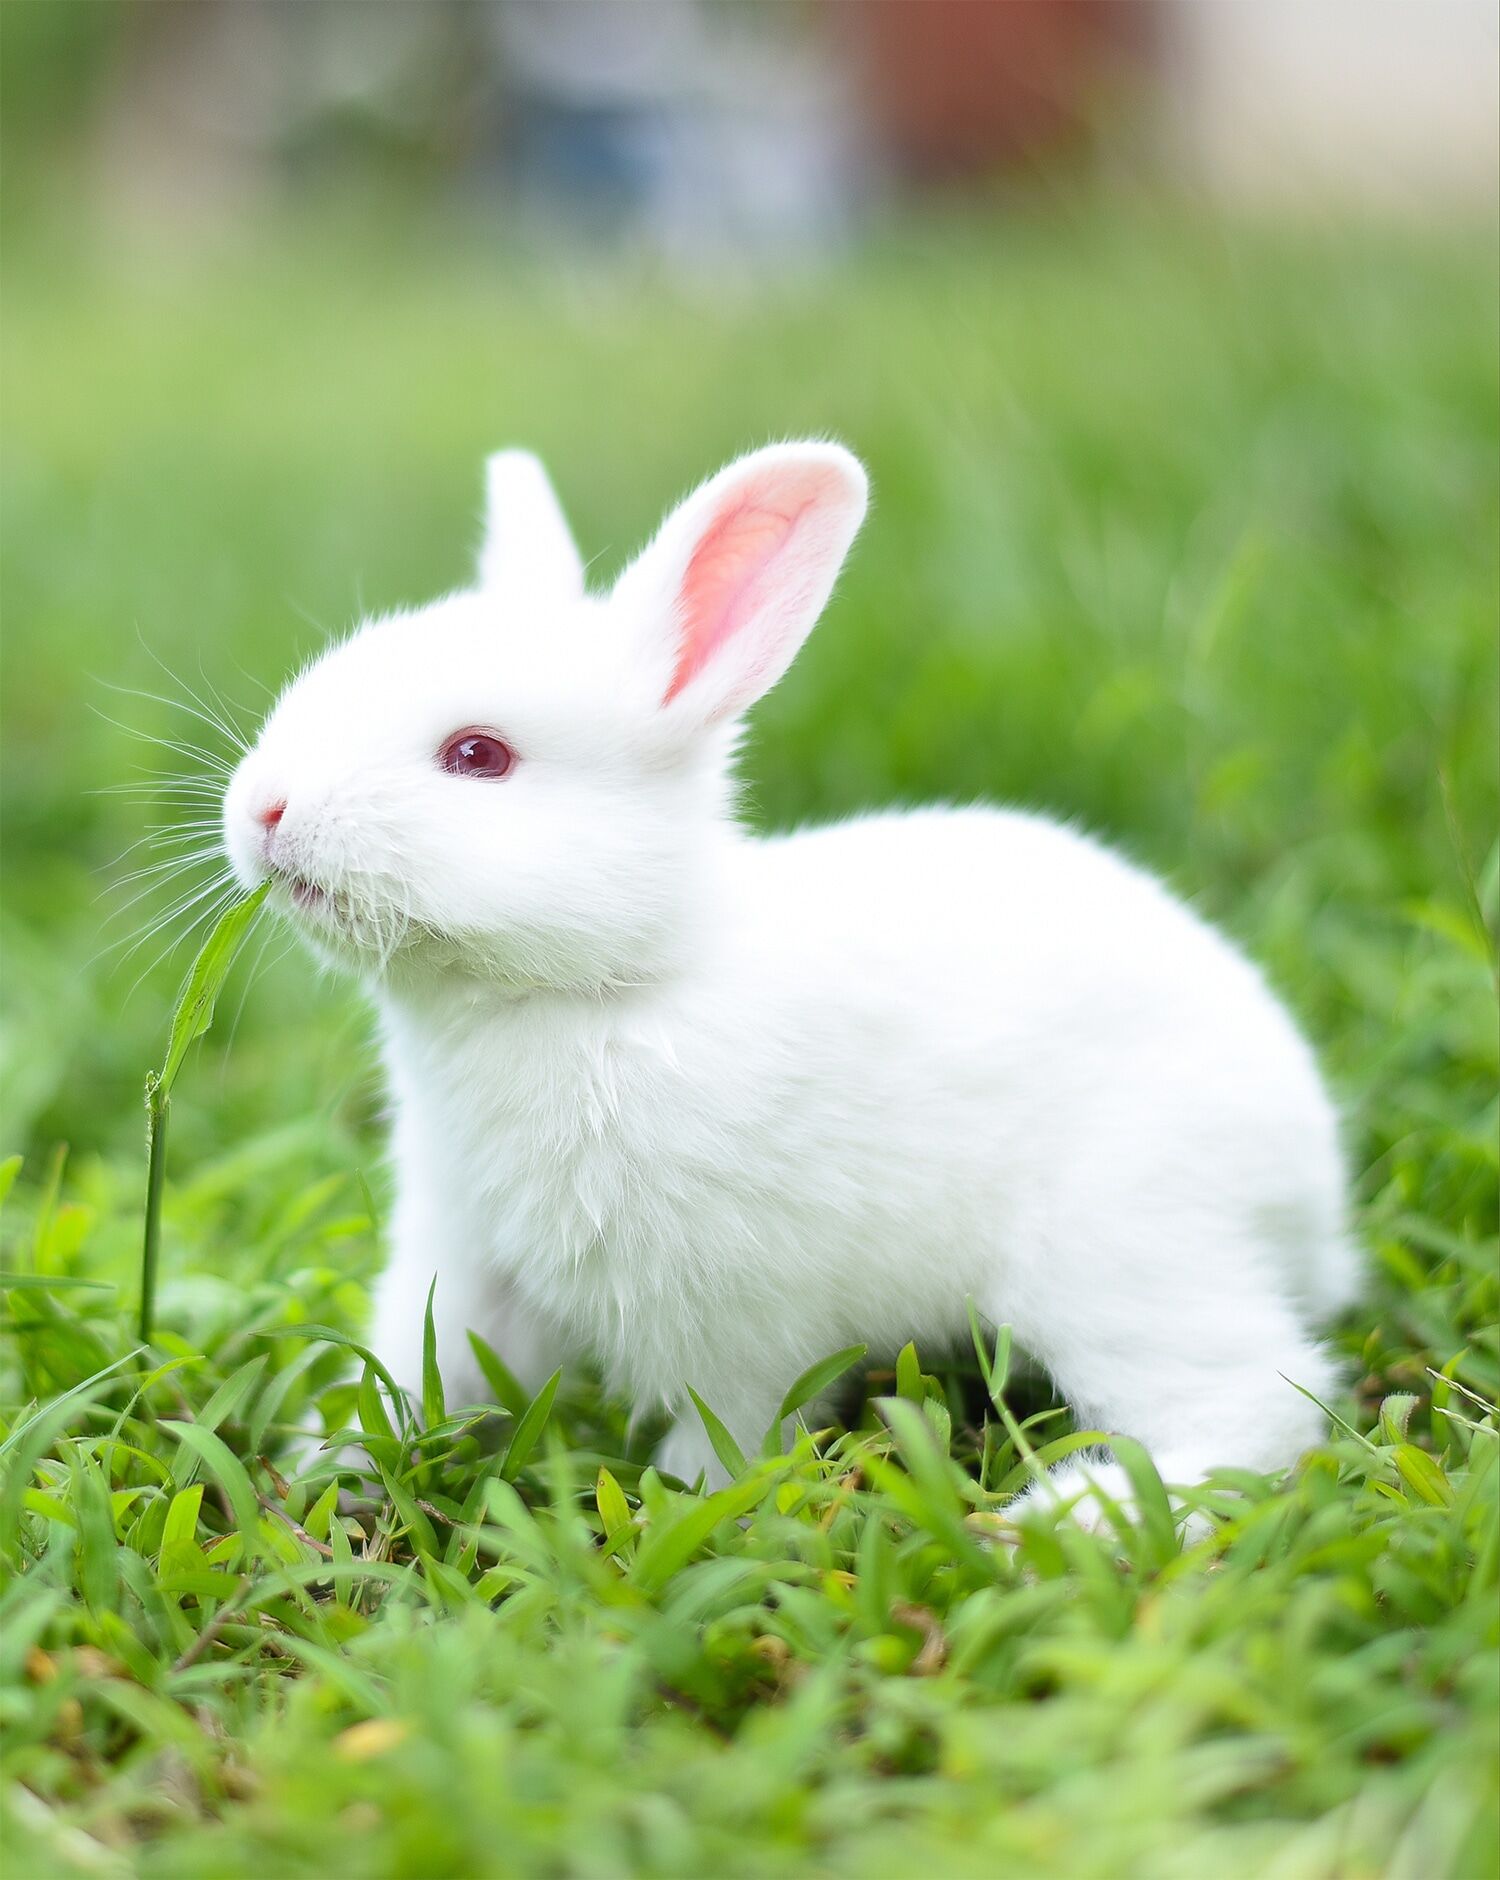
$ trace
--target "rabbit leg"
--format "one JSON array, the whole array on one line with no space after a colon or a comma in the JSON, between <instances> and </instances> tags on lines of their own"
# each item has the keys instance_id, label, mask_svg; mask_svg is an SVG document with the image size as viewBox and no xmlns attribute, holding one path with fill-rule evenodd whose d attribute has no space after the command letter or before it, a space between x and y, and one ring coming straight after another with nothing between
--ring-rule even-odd
<instances>
[{"instance_id":1,"label":"rabbit leg","mask_svg":"<svg viewBox=\"0 0 1500 1880\"><path fill-rule=\"evenodd\" d=\"M420 1241L398 1238L375 1290L370 1346L404 1390L420 1398L427 1295L436 1278L432 1301L437 1356L447 1402L454 1407L488 1400L489 1393L468 1338L470 1330L488 1342L527 1390L535 1390L566 1358L561 1335L518 1298L514 1286L485 1263L447 1259L434 1271L433 1243L424 1237Z\"/></svg>"},{"instance_id":2,"label":"rabbit leg","mask_svg":"<svg viewBox=\"0 0 1500 1880\"><path fill-rule=\"evenodd\" d=\"M1275 1294L1164 1301L1154 1322L1141 1316L1139 1293L1117 1319L1109 1312L1109 1299L1074 1292L1066 1300L1052 1299L1047 1323L1017 1336L1047 1367L1083 1425L1133 1437L1145 1446L1167 1487L1189 1487L1220 1466L1269 1473L1289 1466L1324 1433L1325 1417L1304 1391L1324 1399L1337 1383L1334 1363ZM1084 1460L1063 1466L1025 1492L1015 1511L1043 1505L1072 1505L1074 1518L1093 1528L1107 1521L1104 1498L1128 1509L1135 1496L1125 1472L1117 1462Z\"/></svg>"}]
</instances>

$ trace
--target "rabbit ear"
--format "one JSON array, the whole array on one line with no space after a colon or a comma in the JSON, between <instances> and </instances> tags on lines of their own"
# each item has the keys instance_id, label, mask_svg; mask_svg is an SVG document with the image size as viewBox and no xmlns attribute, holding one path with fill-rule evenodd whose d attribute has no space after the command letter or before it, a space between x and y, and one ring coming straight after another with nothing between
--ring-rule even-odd
<instances>
[{"instance_id":1,"label":"rabbit ear","mask_svg":"<svg viewBox=\"0 0 1500 1880\"><path fill-rule=\"evenodd\" d=\"M835 444L803 443L768 447L729 464L675 510L615 590L645 623L661 668L661 704L679 721L709 726L742 712L782 676L819 616L866 510L868 485L864 469L852 455Z\"/></svg>"},{"instance_id":2,"label":"rabbit ear","mask_svg":"<svg viewBox=\"0 0 1500 1880\"><path fill-rule=\"evenodd\" d=\"M479 586L488 593L520 596L532 601L577 599L583 592L584 568L561 507L541 462L528 451L513 449L494 453L486 462L486 533L479 559Z\"/></svg>"}]
</instances>

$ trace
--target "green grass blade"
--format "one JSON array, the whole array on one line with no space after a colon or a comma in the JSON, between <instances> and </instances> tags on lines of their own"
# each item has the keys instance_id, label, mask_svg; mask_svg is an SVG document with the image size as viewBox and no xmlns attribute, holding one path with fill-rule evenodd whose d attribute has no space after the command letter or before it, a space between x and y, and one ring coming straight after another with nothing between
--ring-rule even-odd
<instances>
[{"instance_id":1,"label":"green grass blade","mask_svg":"<svg viewBox=\"0 0 1500 1880\"><path fill-rule=\"evenodd\" d=\"M785 1419L816 1399L866 1355L867 1345L857 1344L830 1355L807 1369L794 1382L785 1394L778 1412L778 1421Z\"/></svg>"},{"instance_id":2,"label":"green grass blade","mask_svg":"<svg viewBox=\"0 0 1500 1880\"><path fill-rule=\"evenodd\" d=\"M398 1409L404 1409L406 1396L389 1371L368 1347L340 1328L321 1323L303 1324L268 1328L260 1333L261 1337L307 1339L338 1346L350 1350L374 1371Z\"/></svg>"},{"instance_id":3,"label":"green grass blade","mask_svg":"<svg viewBox=\"0 0 1500 1880\"><path fill-rule=\"evenodd\" d=\"M527 1392L491 1346L477 1333L471 1330L467 1334L468 1341L478 1366L492 1394L494 1402L515 1418L523 1417L530 1402Z\"/></svg>"},{"instance_id":4,"label":"green grass blade","mask_svg":"<svg viewBox=\"0 0 1500 1880\"><path fill-rule=\"evenodd\" d=\"M24 1273L0 1272L0 1290L49 1292L75 1290L114 1292L114 1283L81 1277L43 1275Z\"/></svg>"},{"instance_id":5,"label":"green grass blade","mask_svg":"<svg viewBox=\"0 0 1500 1880\"><path fill-rule=\"evenodd\" d=\"M714 1454L731 1478L738 1477L746 1468L746 1459L731 1432L693 1388L688 1386L688 1392L710 1441Z\"/></svg>"},{"instance_id":6,"label":"green grass blade","mask_svg":"<svg viewBox=\"0 0 1500 1880\"><path fill-rule=\"evenodd\" d=\"M66 1412L71 1406L88 1400L94 1393L95 1387L133 1361L141 1353L139 1347L128 1351L75 1386L43 1405L30 1417L17 1424L0 1444L1 1461L31 1433L44 1425L49 1431L61 1428L66 1419Z\"/></svg>"},{"instance_id":7,"label":"green grass blade","mask_svg":"<svg viewBox=\"0 0 1500 1880\"><path fill-rule=\"evenodd\" d=\"M608 1541L628 1531L632 1524L631 1512L625 1496L616 1479L609 1469L601 1465L597 1473L595 1493L596 1504L603 1528L604 1538Z\"/></svg>"},{"instance_id":8,"label":"green grass blade","mask_svg":"<svg viewBox=\"0 0 1500 1880\"><path fill-rule=\"evenodd\" d=\"M194 1423L173 1420L165 1424L178 1438L184 1448L192 1453L196 1465L200 1463L223 1489L229 1500L235 1523L248 1551L252 1556L260 1551L258 1505L255 1491L244 1466L217 1434Z\"/></svg>"},{"instance_id":9,"label":"green grass blade","mask_svg":"<svg viewBox=\"0 0 1500 1880\"><path fill-rule=\"evenodd\" d=\"M544 1384L517 1423L500 1469L500 1478L508 1483L513 1481L538 1441L547 1423L562 1374L559 1368Z\"/></svg>"},{"instance_id":10,"label":"green grass blade","mask_svg":"<svg viewBox=\"0 0 1500 1880\"><path fill-rule=\"evenodd\" d=\"M211 1027L217 998L233 962L269 892L271 884L268 880L234 903L218 920L193 962L173 1014L166 1054L156 1082L163 1099L169 1096L190 1044Z\"/></svg>"},{"instance_id":11,"label":"green grass blade","mask_svg":"<svg viewBox=\"0 0 1500 1880\"><path fill-rule=\"evenodd\" d=\"M424 1426L430 1429L444 1421L446 1413L443 1385L437 1357L437 1345L433 1312L436 1281L434 1276L427 1297L424 1318L422 1358L422 1413Z\"/></svg>"},{"instance_id":12,"label":"green grass blade","mask_svg":"<svg viewBox=\"0 0 1500 1880\"><path fill-rule=\"evenodd\" d=\"M919 1403L924 1399L925 1391L920 1363L914 1342L908 1342L898 1354L896 1362L896 1383L898 1396Z\"/></svg>"},{"instance_id":13,"label":"green grass blade","mask_svg":"<svg viewBox=\"0 0 1500 1880\"><path fill-rule=\"evenodd\" d=\"M160 1070L148 1073L145 1085L148 1169L142 1244L140 1336L144 1343L152 1338L160 1245L160 1225L166 1166L166 1136L170 1094L189 1045L211 1026L217 997L236 955L270 890L269 880L233 904L217 922L194 960L173 1014L166 1054Z\"/></svg>"}]
</instances>

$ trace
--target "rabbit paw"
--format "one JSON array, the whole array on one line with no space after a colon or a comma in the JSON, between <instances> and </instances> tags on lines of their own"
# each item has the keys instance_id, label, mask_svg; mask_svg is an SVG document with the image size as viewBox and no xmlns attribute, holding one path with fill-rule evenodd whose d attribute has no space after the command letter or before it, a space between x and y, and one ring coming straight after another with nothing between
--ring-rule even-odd
<instances>
[{"instance_id":1,"label":"rabbit paw","mask_svg":"<svg viewBox=\"0 0 1500 1880\"><path fill-rule=\"evenodd\" d=\"M1086 1461L1057 1470L1033 1484L1011 1503L1005 1514L1015 1523L1023 1524L1040 1512L1067 1521L1085 1532L1114 1534L1124 1538L1124 1530L1139 1521L1139 1498L1127 1471L1118 1463L1101 1459ZM1184 1545L1202 1538L1213 1529L1211 1519L1200 1511L1184 1513L1176 1496L1170 1498Z\"/></svg>"}]
</instances>

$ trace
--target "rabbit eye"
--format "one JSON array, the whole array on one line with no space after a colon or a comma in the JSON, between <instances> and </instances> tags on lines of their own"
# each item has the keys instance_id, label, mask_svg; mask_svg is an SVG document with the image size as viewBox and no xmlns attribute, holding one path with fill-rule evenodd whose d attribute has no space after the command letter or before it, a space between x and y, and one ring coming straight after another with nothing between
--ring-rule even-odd
<instances>
[{"instance_id":1,"label":"rabbit eye","mask_svg":"<svg viewBox=\"0 0 1500 1880\"><path fill-rule=\"evenodd\" d=\"M516 763L515 753L496 733L478 728L466 728L455 733L445 741L438 753L438 761L442 769L451 775L496 779L506 776Z\"/></svg>"}]
</instances>

